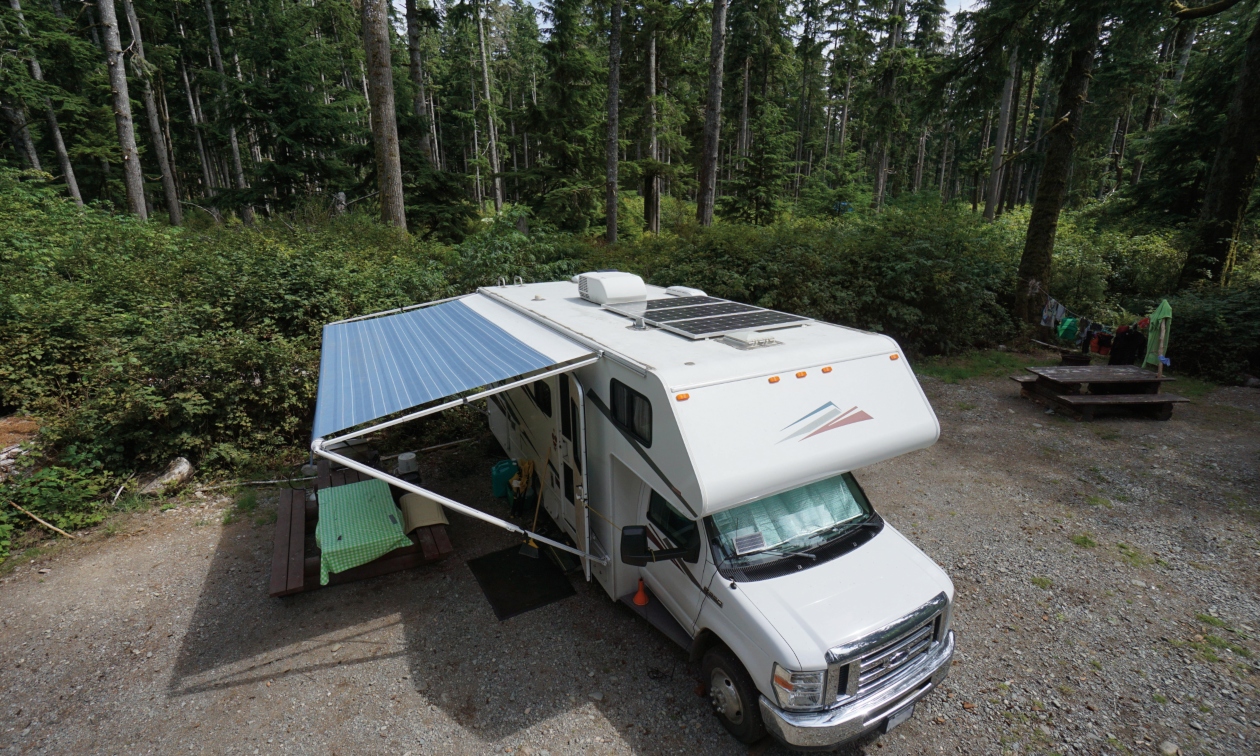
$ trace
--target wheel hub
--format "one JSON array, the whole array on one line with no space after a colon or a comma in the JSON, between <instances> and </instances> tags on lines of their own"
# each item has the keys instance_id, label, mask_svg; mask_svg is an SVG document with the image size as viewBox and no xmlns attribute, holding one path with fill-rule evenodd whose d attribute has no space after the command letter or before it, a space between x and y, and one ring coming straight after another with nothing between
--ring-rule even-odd
<instances>
[{"instance_id":1,"label":"wheel hub","mask_svg":"<svg viewBox=\"0 0 1260 756\"><path fill-rule=\"evenodd\" d=\"M743 711L739 694L731 677L720 668L713 671L709 687L710 698L716 712L735 724L741 723L743 719Z\"/></svg>"}]
</instances>

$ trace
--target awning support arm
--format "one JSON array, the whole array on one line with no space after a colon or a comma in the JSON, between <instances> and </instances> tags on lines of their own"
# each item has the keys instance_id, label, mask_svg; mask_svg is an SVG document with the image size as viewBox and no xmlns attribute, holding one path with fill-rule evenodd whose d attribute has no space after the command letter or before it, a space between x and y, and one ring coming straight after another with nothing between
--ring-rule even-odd
<instances>
[{"instance_id":1,"label":"awning support arm","mask_svg":"<svg viewBox=\"0 0 1260 756\"><path fill-rule=\"evenodd\" d=\"M373 425L363 429L322 441L322 446L329 446L368 434L380 430L459 406L522 386L544 378L571 371L598 361L600 355L596 354L574 362L570 362L543 372L474 394L421 410L386 422Z\"/></svg>"},{"instance_id":2,"label":"awning support arm","mask_svg":"<svg viewBox=\"0 0 1260 756\"><path fill-rule=\"evenodd\" d=\"M399 479L389 474L323 448L327 442L322 439L316 439L311 447L314 454L407 491L437 502L444 507L547 544L585 559L590 559L606 566L610 559L575 549L567 545L529 531L509 521L496 517L433 492Z\"/></svg>"}]
</instances>

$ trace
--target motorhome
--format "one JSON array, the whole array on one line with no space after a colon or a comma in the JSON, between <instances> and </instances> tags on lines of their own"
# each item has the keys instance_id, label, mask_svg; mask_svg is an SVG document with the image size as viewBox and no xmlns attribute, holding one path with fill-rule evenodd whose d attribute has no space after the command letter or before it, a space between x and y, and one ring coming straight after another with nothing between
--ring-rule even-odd
<instances>
[{"instance_id":1,"label":"motorhome","mask_svg":"<svg viewBox=\"0 0 1260 756\"><path fill-rule=\"evenodd\" d=\"M879 515L854 474L865 467L933 444L940 426L900 347L889 337L713 297L697 289L653 287L630 273L603 271L551 283L504 282L462 297L330 325L325 330L313 453L428 497L447 507L571 551L611 600L625 602L699 660L715 713L733 737L748 743L769 734L793 748L825 749L899 725L946 676L954 650L952 582L942 569ZM373 430L485 399L491 430L509 457L534 468L542 506L568 538L549 538L349 459L336 448Z\"/></svg>"}]
</instances>

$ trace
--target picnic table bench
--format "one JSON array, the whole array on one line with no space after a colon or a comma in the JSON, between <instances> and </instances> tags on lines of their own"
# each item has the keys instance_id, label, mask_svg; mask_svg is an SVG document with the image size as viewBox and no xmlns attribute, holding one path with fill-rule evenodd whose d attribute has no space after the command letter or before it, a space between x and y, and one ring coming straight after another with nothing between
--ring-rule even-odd
<instances>
[{"instance_id":1,"label":"picnic table bench","mask_svg":"<svg viewBox=\"0 0 1260 756\"><path fill-rule=\"evenodd\" d=\"M1111 414L1134 411L1145 413L1158 420L1170 420L1174 403L1188 402L1186 398L1172 394L1161 393L1162 384L1173 380L1135 366L1051 366L1025 368L1030 375L1011 376L1020 386L1022 396L1081 420L1090 420L1100 414ZM1082 391L1088 385L1088 394Z\"/></svg>"},{"instance_id":2,"label":"picnic table bench","mask_svg":"<svg viewBox=\"0 0 1260 756\"><path fill-rule=\"evenodd\" d=\"M321 551L315 537L319 521L319 505L316 497L309 496L306 489L285 489L280 492L277 516L269 594L274 597L285 596L321 588ZM438 561L453 552L444 524L418 528L405 536L411 544L396 548L368 563L328 575L327 585L347 583L414 567L424 563ZM314 492L375 479L352 470L331 471L328 462L319 463Z\"/></svg>"}]
</instances>

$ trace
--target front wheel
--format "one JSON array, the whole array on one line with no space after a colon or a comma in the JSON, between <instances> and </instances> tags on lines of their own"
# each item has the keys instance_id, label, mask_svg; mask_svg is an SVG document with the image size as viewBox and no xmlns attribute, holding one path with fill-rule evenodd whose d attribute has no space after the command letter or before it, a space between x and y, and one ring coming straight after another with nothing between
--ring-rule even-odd
<instances>
[{"instance_id":1,"label":"front wheel","mask_svg":"<svg viewBox=\"0 0 1260 756\"><path fill-rule=\"evenodd\" d=\"M760 712L758 691L744 667L730 651L723 647L714 647L706 653L702 662L702 673L708 685L709 696L717 716L727 731L738 740L751 745L766 736L766 732Z\"/></svg>"}]
</instances>

